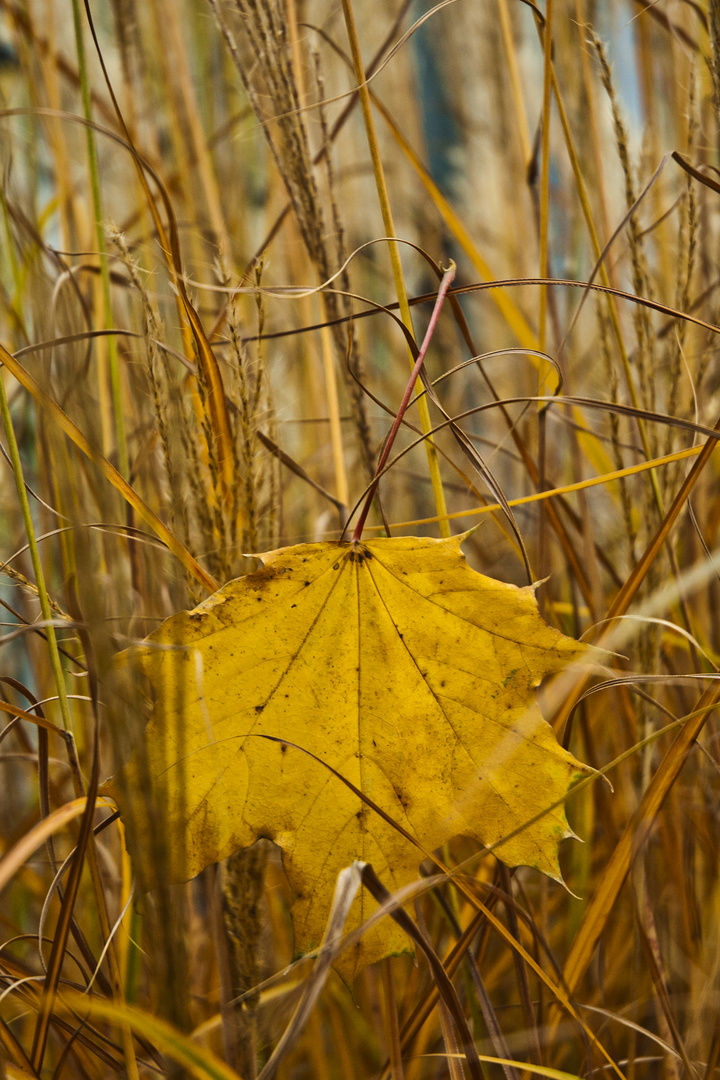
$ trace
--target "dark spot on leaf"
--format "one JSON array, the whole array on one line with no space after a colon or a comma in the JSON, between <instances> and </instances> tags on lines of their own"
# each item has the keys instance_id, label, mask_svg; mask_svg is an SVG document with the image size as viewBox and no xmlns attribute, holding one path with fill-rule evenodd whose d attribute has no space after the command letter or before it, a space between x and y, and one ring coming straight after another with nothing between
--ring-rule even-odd
<instances>
[{"instance_id":1,"label":"dark spot on leaf","mask_svg":"<svg viewBox=\"0 0 720 1080\"><path fill-rule=\"evenodd\" d=\"M296 608L297 605L292 603L291 608Z\"/></svg>"},{"instance_id":2,"label":"dark spot on leaf","mask_svg":"<svg viewBox=\"0 0 720 1080\"><path fill-rule=\"evenodd\" d=\"M256 713L261 713L264 709L265 706L263 704L255 705L255 709Z\"/></svg>"},{"instance_id":3,"label":"dark spot on leaf","mask_svg":"<svg viewBox=\"0 0 720 1080\"><path fill-rule=\"evenodd\" d=\"M446 683L444 680L441 683L441 687L445 687Z\"/></svg>"},{"instance_id":4,"label":"dark spot on leaf","mask_svg":"<svg viewBox=\"0 0 720 1080\"><path fill-rule=\"evenodd\" d=\"M375 740L374 739L372 740L373 746L373 747L377 748L377 744Z\"/></svg>"},{"instance_id":5,"label":"dark spot on leaf","mask_svg":"<svg viewBox=\"0 0 720 1080\"><path fill-rule=\"evenodd\" d=\"M304 584L305 587L309 586L310 582L309 581L305 581Z\"/></svg>"},{"instance_id":6,"label":"dark spot on leaf","mask_svg":"<svg viewBox=\"0 0 720 1080\"><path fill-rule=\"evenodd\" d=\"M272 567L264 567L259 570L249 575L245 579L249 587L260 590L274 579L277 575L277 570Z\"/></svg>"},{"instance_id":7,"label":"dark spot on leaf","mask_svg":"<svg viewBox=\"0 0 720 1080\"><path fill-rule=\"evenodd\" d=\"M360 565L364 562L364 558L363 554L358 554L357 556L357 560Z\"/></svg>"},{"instance_id":8,"label":"dark spot on leaf","mask_svg":"<svg viewBox=\"0 0 720 1080\"><path fill-rule=\"evenodd\" d=\"M336 562L333 566L334 571L339 569L339 563Z\"/></svg>"},{"instance_id":9,"label":"dark spot on leaf","mask_svg":"<svg viewBox=\"0 0 720 1080\"><path fill-rule=\"evenodd\" d=\"M282 743L280 748L283 755L287 750L287 745Z\"/></svg>"}]
</instances>

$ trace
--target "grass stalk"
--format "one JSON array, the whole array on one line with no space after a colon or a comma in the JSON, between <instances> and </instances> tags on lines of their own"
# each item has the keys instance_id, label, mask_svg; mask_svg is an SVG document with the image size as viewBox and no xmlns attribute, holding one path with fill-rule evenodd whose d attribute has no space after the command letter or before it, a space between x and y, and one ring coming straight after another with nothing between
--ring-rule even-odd
<instances>
[{"instance_id":1,"label":"grass stalk","mask_svg":"<svg viewBox=\"0 0 720 1080\"><path fill-rule=\"evenodd\" d=\"M111 330L114 324L110 286L110 277L103 223L103 215L97 146L92 123L92 104L84 41L83 22L79 0L72 0L73 23L84 117L89 122L85 126L89 174L95 232L101 276L104 325L106 330ZM114 424L114 430L119 471L126 480L129 475L129 461L125 425L123 399L116 337L111 335L108 339L108 360ZM105 377L101 366L99 374L101 380Z\"/></svg>"},{"instance_id":2,"label":"grass stalk","mask_svg":"<svg viewBox=\"0 0 720 1080\"><path fill-rule=\"evenodd\" d=\"M329 328L324 327L321 332L321 344L327 401L337 497L343 505L348 506L350 501L347 475L345 464L336 370L332 339Z\"/></svg>"},{"instance_id":3,"label":"grass stalk","mask_svg":"<svg viewBox=\"0 0 720 1080\"><path fill-rule=\"evenodd\" d=\"M379 199L386 238L390 238L389 249L393 275L402 321L410 333L414 335L413 326L398 245L391 241L396 237L391 206L377 137L368 88L351 0L343 0L343 10L368 143L377 193ZM450 537L450 528L447 518L447 509L436 448L429 436L426 441L426 450L433 493L442 537ZM426 434L430 431L431 423L427 401L423 397L418 405L422 430ZM410 353L410 365L414 366L414 359Z\"/></svg>"},{"instance_id":4,"label":"grass stalk","mask_svg":"<svg viewBox=\"0 0 720 1080\"><path fill-rule=\"evenodd\" d=\"M543 76L542 109L541 155L539 203L539 277L548 278L549 268L548 243L550 193L549 186L551 141L552 67L554 0L547 0L546 6L543 39ZM539 290L538 337L540 351L544 351L546 346L547 298L547 285L541 284Z\"/></svg>"},{"instance_id":5,"label":"grass stalk","mask_svg":"<svg viewBox=\"0 0 720 1080\"><path fill-rule=\"evenodd\" d=\"M532 153L532 148L525 105L523 100L522 87L512 30L509 8L507 0L497 0L503 46L507 60L513 95L514 109L517 120L517 128L521 146L522 160L525 167L529 165Z\"/></svg>"},{"instance_id":6,"label":"grass stalk","mask_svg":"<svg viewBox=\"0 0 720 1080\"><path fill-rule=\"evenodd\" d=\"M55 617L50 604L40 553L29 503L20 455L13 425L4 379L0 368L0 407L15 483L16 492L31 560L40 608L44 623L50 661L63 729L69 732L73 731L72 718L54 624Z\"/></svg>"}]
</instances>

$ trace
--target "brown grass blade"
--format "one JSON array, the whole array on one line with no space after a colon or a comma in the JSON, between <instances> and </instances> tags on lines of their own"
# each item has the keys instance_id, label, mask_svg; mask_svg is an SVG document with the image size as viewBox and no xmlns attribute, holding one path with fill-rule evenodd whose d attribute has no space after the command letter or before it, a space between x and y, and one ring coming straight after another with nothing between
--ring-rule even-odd
<instances>
[{"instance_id":1,"label":"brown grass blade","mask_svg":"<svg viewBox=\"0 0 720 1080\"><path fill-rule=\"evenodd\" d=\"M670 789L677 778L686 759L720 697L720 687L712 685L700 698L696 709L690 714L653 777L635 813L627 825L588 906L579 930L574 940L563 971L563 979L569 994L573 994L592 959L595 948L613 909L619 892L635 857L642 846Z\"/></svg>"}]
</instances>

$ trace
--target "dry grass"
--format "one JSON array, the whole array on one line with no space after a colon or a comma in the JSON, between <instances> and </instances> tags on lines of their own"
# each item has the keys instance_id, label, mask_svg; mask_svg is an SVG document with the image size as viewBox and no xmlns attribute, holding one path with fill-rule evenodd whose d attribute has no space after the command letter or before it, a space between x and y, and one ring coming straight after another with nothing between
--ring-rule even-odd
<instances>
[{"instance_id":1,"label":"dry grass","mask_svg":"<svg viewBox=\"0 0 720 1080\"><path fill-rule=\"evenodd\" d=\"M182 887L134 892L121 823L106 805L83 815L86 800L142 737L145 705L112 665L113 656L171 614L253 566L244 553L337 536L368 481L407 377L407 346L390 306L420 340L443 262L456 259L461 312L445 308L426 366L442 404L480 454L474 470L445 426L428 456L420 442L384 478L369 529L427 536L485 521L465 546L475 568L521 585L527 581L519 542L495 499L524 500L513 510L546 618L569 633L608 642L606 618L621 628L612 680L595 693L547 704L559 738L609 778L572 795L567 811L584 844L566 843L562 857L570 893L535 873L481 860L477 874L488 909L480 915L448 884L418 901L418 922L451 977L479 1054L517 1064L483 1064L488 1077L612 1072L588 1034L592 1031L628 1080L712 1078L720 1062L720 763L715 706L720 647L720 495L712 429L718 413L719 3L548 0L542 20L524 3L448 4L403 39L427 5L355 2L358 42L368 74L364 122L348 31L354 7L315 0L121 0L90 6L122 121L112 103L80 0L4 0L0 7L1 167L0 340L4 346L0 540L2 625L0 788L0 1061L7 1077L257 1076L279 1041L314 965L294 966L287 891L277 851L265 843ZM363 971L351 993L331 971L277 1077L460 1077L467 1074L442 977L407 954ZM137 814L157 814L157 862L166 857L161 810L139 791ZM442 416L431 405L427 420L411 409L405 445ZM443 855L455 865L477 849L459 839ZM563 980L581 1023L552 996ZM390 230L403 242L393 263Z\"/></svg>"}]
</instances>

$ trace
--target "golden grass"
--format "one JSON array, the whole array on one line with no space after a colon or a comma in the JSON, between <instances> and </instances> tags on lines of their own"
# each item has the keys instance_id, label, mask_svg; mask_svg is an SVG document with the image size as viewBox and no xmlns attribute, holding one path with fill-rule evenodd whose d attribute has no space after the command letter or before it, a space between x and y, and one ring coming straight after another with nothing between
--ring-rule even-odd
<instances>
[{"instance_id":1,"label":"golden grass","mask_svg":"<svg viewBox=\"0 0 720 1080\"><path fill-rule=\"evenodd\" d=\"M351 0L125 0L89 5L106 74L81 0L5 0L0 9L1 205L0 252L2 667L0 671L0 1075L97 1078L127 1076L382 1078L580 1076L711 1080L720 1066L720 765L715 708L720 688L720 496L715 436L718 408L719 5L553 0L541 9L500 1L430 5ZM474 567L524 585L523 545L548 620L617 650L603 686L546 686L542 699L560 740L611 780L581 784L570 796L567 813L585 844L567 842L561 855L569 892L528 870L509 871L461 837L436 856L450 868L470 860L456 887L434 876L408 904L431 957L394 956L362 973L351 992L322 960L293 960L288 891L277 851L266 841L186 885L143 894L125 850L123 823L94 791L140 743L149 703L112 658L164 618L253 566L252 552L338 536L367 487L407 379L408 332L421 340L441 271L451 258L459 265L452 304L445 307L425 365L438 400L476 450L472 466L431 394L410 409L367 529L434 535L485 520L465 546ZM162 802L138 790L134 813L155 815L157 864L167 856Z\"/></svg>"}]
</instances>

